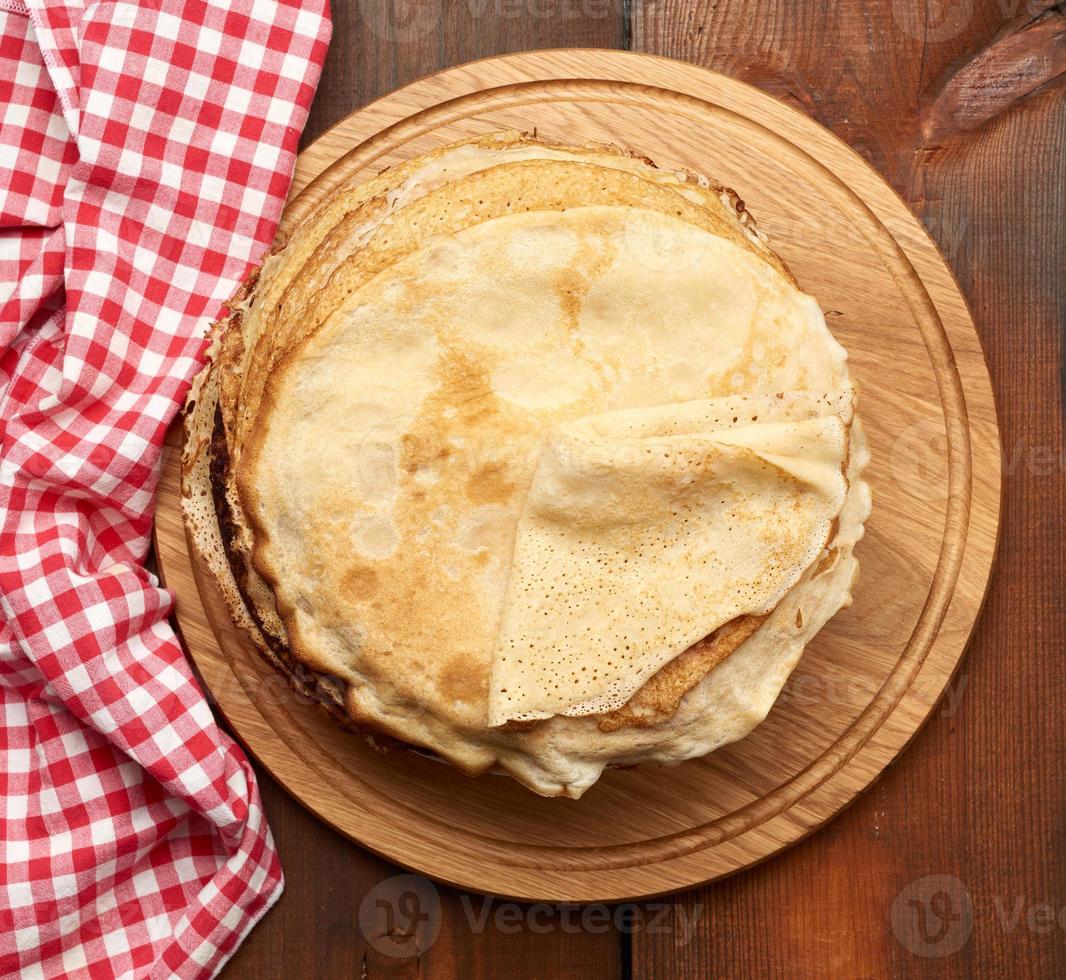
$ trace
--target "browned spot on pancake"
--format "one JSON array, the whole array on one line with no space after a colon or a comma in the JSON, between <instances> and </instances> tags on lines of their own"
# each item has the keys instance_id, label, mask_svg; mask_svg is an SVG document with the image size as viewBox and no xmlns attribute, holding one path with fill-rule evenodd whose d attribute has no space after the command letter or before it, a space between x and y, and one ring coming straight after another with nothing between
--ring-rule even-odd
<instances>
[{"instance_id":1,"label":"browned spot on pancake","mask_svg":"<svg viewBox=\"0 0 1066 980\"><path fill-rule=\"evenodd\" d=\"M573 336L578 331L586 297L594 281L608 268L614 257L615 249L606 242L600 242L598 248L589 242L583 242L569 267L560 270L554 274L552 284L560 305L567 329ZM579 351L584 347L583 343L575 338L575 347Z\"/></svg>"},{"instance_id":2,"label":"browned spot on pancake","mask_svg":"<svg viewBox=\"0 0 1066 980\"><path fill-rule=\"evenodd\" d=\"M572 331L577 329L585 295L588 289L588 279L571 269L561 271L555 278L553 285L565 318L567 327Z\"/></svg>"},{"instance_id":3,"label":"browned spot on pancake","mask_svg":"<svg viewBox=\"0 0 1066 980\"><path fill-rule=\"evenodd\" d=\"M475 353L445 347L436 363L440 383L425 399L402 444L401 468L411 475L424 466L434 471L436 481L424 496L409 493L398 503L398 515L405 535L417 532L440 505L464 497L475 503L504 503L512 499L515 487L509 475L506 454L501 448L510 444L510 434L530 423L497 397L491 383L488 364ZM462 444L453 446L448 437L450 433L462 433ZM482 432L491 438L480 437Z\"/></svg>"},{"instance_id":4,"label":"browned spot on pancake","mask_svg":"<svg viewBox=\"0 0 1066 980\"><path fill-rule=\"evenodd\" d=\"M399 505L406 531L415 531L424 524L434 507L465 492L474 500L478 475L467 471L471 461L471 449L452 446L448 438L450 432L460 432L467 436L499 415L501 406L493 391L485 366L467 354L454 349L444 349L438 361L439 385L425 398L419 414L402 440L401 465L403 471L412 475L425 466L433 471L438 481L432 492L424 495L411 494ZM497 478L495 489L486 486L486 492L499 494L500 486ZM493 466L487 462L481 469Z\"/></svg>"},{"instance_id":5,"label":"browned spot on pancake","mask_svg":"<svg viewBox=\"0 0 1066 980\"><path fill-rule=\"evenodd\" d=\"M668 663L649 679L624 706L599 717L598 726L601 731L610 732L626 726L648 727L662 723L672 717L677 710L683 697L711 671L735 651L765 620L766 616L741 616L724 625Z\"/></svg>"},{"instance_id":6,"label":"browned spot on pancake","mask_svg":"<svg viewBox=\"0 0 1066 980\"><path fill-rule=\"evenodd\" d=\"M533 730L537 726L542 724L542 720L525 720L521 721L512 719L500 727L506 731L519 732L524 732Z\"/></svg>"},{"instance_id":7,"label":"browned spot on pancake","mask_svg":"<svg viewBox=\"0 0 1066 980\"><path fill-rule=\"evenodd\" d=\"M359 564L351 566L342 577L341 585L346 597L357 600L368 598L376 592L380 585L378 574L374 569L366 565Z\"/></svg>"},{"instance_id":8,"label":"browned spot on pancake","mask_svg":"<svg viewBox=\"0 0 1066 980\"><path fill-rule=\"evenodd\" d=\"M452 454L452 448L441 439L438 433L429 432L424 435L417 435L410 433L404 435L401 442L402 448L401 464L406 473L413 474L424 466L431 466L448 460Z\"/></svg>"},{"instance_id":9,"label":"browned spot on pancake","mask_svg":"<svg viewBox=\"0 0 1066 980\"><path fill-rule=\"evenodd\" d=\"M457 701L474 702L483 701L487 695L488 677L483 664L470 656L461 654L453 657L444 664L438 675L438 685L440 694L447 698Z\"/></svg>"},{"instance_id":10,"label":"browned spot on pancake","mask_svg":"<svg viewBox=\"0 0 1066 980\"><path fill-rule=\"evenodd\" d=\"M508 501L512 496L516 485L508 479L507 466L502 461L483 464L468 477L466 485L466 494L471 501L477 503L500 503Z\"/></svg>"},{"instance_id":11,"label":"browned spot on pancake","mask_svg":"<svg viewBox=\"0 0 1066 980\"><path fill-rule=\"evenodd\" d=\"M424 424L432 418L438 417L446 408L456 411L458 417L467 425L474 425L499 411L498 401L492 388L485 365L474 358L460 351L452 349L443 354L439 359L438 366L441 381L440 385L428 399L419 422Z\"/></svg>"}]
</instances>

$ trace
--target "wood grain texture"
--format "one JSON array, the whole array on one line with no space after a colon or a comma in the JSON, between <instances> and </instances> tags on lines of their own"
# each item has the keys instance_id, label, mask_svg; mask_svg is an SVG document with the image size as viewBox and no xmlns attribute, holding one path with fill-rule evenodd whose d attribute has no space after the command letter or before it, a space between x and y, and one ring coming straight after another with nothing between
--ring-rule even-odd
<instances>
[{"instance_id":1,"label":"wood grain texture","mask_svg":"<svg viewBox=\"0 0 1066 980\"><path fill-rule=\"evenodd\" d=\"M561 47L624 47L628 21L623 12L628 0L341 0L332 4L333 37L318 91L303 137L302 146L310 145L323 131L360 106L418 78L448 66L504 52Z\"/></svg>"},{"instance_id":2,"label":"wood grain texture","mask_svg":"<svg viewBox=\"0 0 1066 980\"><path fill-rule=\"evenodd\" d=\"M1037 6L1042 9L1034 15L1031 9L1014 23L1008 26L983 50L969 60L947 79L923 115L923 134L926 141L931 143L980 126L1034 92L1062 80L1066 73L1066 8L1049 0L1042 0Z\"/></svg>"},{"instance_id":3,"label":"wood grain texture","mask_svg":"<svg viewBox=\"0 0 1066 980\"><path fill-rule=\"evenodd\" d=\"M1058 910L1065 902L1066 694L1061 663L1066 640L1066 584L1062 516L1066 498L1062 422L1062 342L1066 316L1066 104L1061 91L1039 92L975 132L928 146L920 134L921 105L1032 5L1018 0L874 0L815 3L792 0L611 0L603 5L553 0L526 12L520 6L455 0L457 25L413 40L389 42L368 35L362 0L333 0L334 38L304 143L360 105L447 63L521 48L630 43L746 79L821 121L867 158L898 190L944 250L970 302L991 365L1004 445L1004 497L998 570L960 676L923 732L869 793L812 838L753 870L686 895L663 924L623 930L563 926L471 929L457 894L445 888L446 954L424 962L424 976L605 977L1060 977L1066 975L1066 933L1039 918L1042 903ZM236 954L224 977L381 976L380 959L367 959L353 910L390 869L309 816L260 769L259 781L287 875L287 893ZM971 941L940 956L919 956L900 942L890 924L890 908L902 888L931 874L956 874L973 897Z\"/></svg>"}]
</instances>

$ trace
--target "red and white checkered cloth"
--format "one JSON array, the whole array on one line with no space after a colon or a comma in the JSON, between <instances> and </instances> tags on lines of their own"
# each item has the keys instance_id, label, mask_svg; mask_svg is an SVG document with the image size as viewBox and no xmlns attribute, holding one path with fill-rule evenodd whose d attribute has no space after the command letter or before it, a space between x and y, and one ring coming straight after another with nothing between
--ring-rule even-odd
<instances>
[{"instance_id":1,"label":"red and white checkered cloth","mask_svg":"<svg viewBox=\"0 0 1066 980\"><path fill-rule=\"evenodd\" d=\"M0 0L0 783L0 976L213 976L281 892L281 872L248 761L215 722L167 621L172 599L144 569L162 441L202 357L204 326L270 243L289 186L297 144L330 36L327 0L31 0Z\"/></svg>"}]
</instances>

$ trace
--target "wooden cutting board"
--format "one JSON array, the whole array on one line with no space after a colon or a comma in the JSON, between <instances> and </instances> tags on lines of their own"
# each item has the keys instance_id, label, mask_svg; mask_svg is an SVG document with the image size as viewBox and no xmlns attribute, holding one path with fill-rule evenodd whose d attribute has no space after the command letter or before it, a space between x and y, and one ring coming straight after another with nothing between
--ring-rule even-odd
<instances>
[{"instance_id":1,"label":"wooden cutting board","mask_svg":"<svg viewBox=\"0 0 1066 980\"><path fill-rule=\"evenodd\" d=\"M996 545L1000 488L1000 452L994 403L982 351L965 303L942 256L899 198L863 160L816 122L742 83L678 62L630 53L570 50L509 55L454 68L405 87L350 116L301 154L283 227L292 228L338 181L353 174L369 175L441 143L510 126L569 141L608 140L645 153L661 165L700 170L736 189L806 290L820 301L835 335L849 350L873 457L867 476L874 493L874 510L858 552L862 571L853 606L836 616L812 643L765 723L743 741L673 769L654 765L610 772L579 801L538 798L503 775L466 779L445 765L402 750L381 756L292 693L230 621L209 573L190 560L181 520L178 453L169 452L159 494L155 542L163 578L177 595L177 626L209 693L242 742L296 798L334 828L390 860L461 887L529 900L606 901L654 895L708 881L758 862L810 833L862 792L915 734L951 681L982 603Z\"/></svg>"}]
</instances>

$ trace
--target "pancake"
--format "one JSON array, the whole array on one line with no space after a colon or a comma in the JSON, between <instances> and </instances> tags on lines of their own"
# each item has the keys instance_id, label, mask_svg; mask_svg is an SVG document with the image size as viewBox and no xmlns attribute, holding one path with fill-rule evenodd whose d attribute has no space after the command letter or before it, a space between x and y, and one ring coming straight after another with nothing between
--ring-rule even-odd
<instances>
[{"instance_id":1,"label":"pancake","mask_svg":"<svg viewBox=\"0 0 1066 980\"><path fill-rule=\"evenodd\" d=\"M268 261L216 331L212 360L194 390L184 471L189 537L220 583L235 619L274 663L346 721L431 751L471 774L498 766L541 794L580 796L609 764L689 759L744 735L765 715L809 638L848 600L869 495L860 477L866 457L844 354L816 308L761 239L735 196L689 174L660 171L638 157L603 147L560 147L509 132L443 148L362 184L343 185ZM650 636L630 658L604 659L629 628ZM560 581L547 600L529 585L547 570ZM580 609L565 600L584 591L595 598ZM649 599L638 617L626 597ZM587 570L592 537L598 572ZM749 587L736 599L739 570ZM509 655L521 636L525 656Z\"/></svg>"},{"instance_id":2,"label":"pancake","mask_svg":"<svg viewBox=\"0 0 1066 980\"><path fill-rule=\"evenodd\" d=\"M491 677L488 724L571 715L600 715L624 707L651 676L698 642L736 620L766 616L824 550L848 489L844 473L852 399L849 393L831 402L780 397L719 399L590 416L562 428L541 452L519 519Z\"/></svg>"},{"instance_id":3,"label":"pancake","mask_svg":"<svg viewBox=\"0 0 1066 980\"><path fill-rule=\"evenodd\" d=\"M267 375L303 321L291 312L314 302L314 293L373 233L383 219L412 200L452 180L507 162L535 159L576 161L638 173L644 178L669 187L706 210L717 231L755 251L791 282L791 275L756 232L752 220L733 191L711 185L704 177L678 171L661 171L632 153L605 146L566 147L511 132L473 138L446 146L387 171L369 181L344 183L294 234L291 241L266 260L261 277L256 273L234 300L231 315L215 328L217 374L223 423L227 432L227 451L237 457L248 429L239 422L254 417ZM245 527L233 477L235 466L226 471L227 507L236 514L234 542L243 590L268 635L284 644L285 629L276 614L272 592L258 577L250 562L251 541Z\"/></svg>"}]
</instances>

